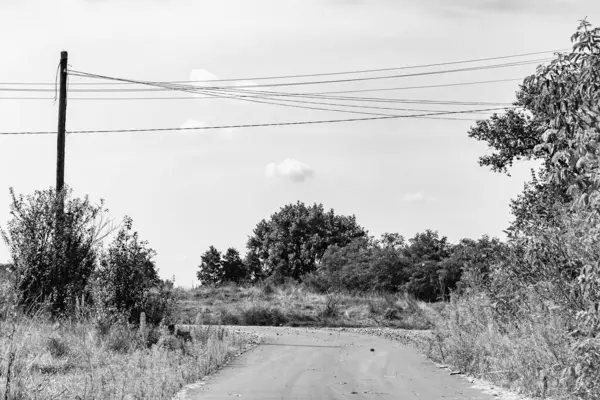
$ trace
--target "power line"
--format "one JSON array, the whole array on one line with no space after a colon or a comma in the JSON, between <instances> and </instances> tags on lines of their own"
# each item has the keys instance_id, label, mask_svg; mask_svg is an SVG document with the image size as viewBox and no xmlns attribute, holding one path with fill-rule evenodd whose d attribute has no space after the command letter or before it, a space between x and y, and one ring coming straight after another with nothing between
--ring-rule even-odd
<instances>
[{"instance_id":1,"label":"power line","mask_svg":"<svg viewBox=\"0 0 600 400\"><path fill-rule=\"evenodd\" d=\"M181 91L189 93L197 93L222 98L226 98L239 100L247 102L274 105L286 107L306 109L333 112L339 112L365 115L384 116L389 117L394 115L361 111L357 111L342 109L336 109L311 106L312 105L324 105L342 107L348 106L343 104L334 104L284 99L274 100L267 97L265 100L265 95L261 93L259 96L231 94L226 91L233 91L236 89L231 89L219 91L212 90L205 88L193 86L163 84L156 82L136 81L120 78L109 77L77 71L73 71L70 73L80 76L88 76L93 78L120 81L133 82L155 88L160 88L175 91ZM312 104L309 106L287 103L297 103Z\"/></svg>"},{"instance_id":2,"label":"power line","mask_svg":"<svg viewBox=\"0 0 600 400\"><path fill-rule=\"evenodd\" d=\"M480 109L478 110L471 110L449 111L445 112L410 115L382 116L342 119L319 120L305 121L280 122L272 123L250 124L229 125L190 127L166 128L130 129L102 130L84 130L68 131L69 134L115 133L146 132L173 131L208 130L219 129L230 129L245 128L298 125L319 124L366 121L407 118L431 117L440 115L459 114L487 111L491 111L493 109ZM0 135L37 135L54 134L57 132L43 131L30 131L28 132L0 132Z\"/></svg>"},{"instance_id":3,"label":"power line","mask_svg":"<svg viewBox=\"0 0 600 400\"><path fill-rule=\"evenodd\" d=\"M309 104L342 107L358 108L383 110L404 111L434 112L441 110L410 109L389 107L371 106L347 104L320 102L300 100L281 99L277 99L278 101L289 102L304 104ZM247 98L270 99L270 97L266 96L224 96L219 92L211 92L214 96L234 99L246 101L251 101ZM329 109L310 107L293 106L295 107L322 110L327 111L331 111L352 112L347 110ZM272 102L266 103L286 106L290 106L290 105ZM210 91L202 91L202 93L208 94ZM365 114L373 114L371 113L362 113ZM505 108L497 108L501 110ZM378 115L384 115L383 113Z\"/></svg>"},{"instance_id":4,"label":"power line","mask_svg":"<svg viewBox=\"0 0 600 400\"><path fill-rule=\"evenodd\" d=\"M412 86L398 87L386 88L364 89L348 90L338 91L316 92L312 94L337 94L352 93L367 92L384 91L407 90L415 89L438 88L443 87L462 86L480 84L495 83L513 81L521 81L526 78L510 78L506 79L502 79L481 81L465 82L454 83L446 84L426 85Z\"/></svg>"},{"instance_id":5,"label":"power line","mask_svg":"<svg viewBox=\"0 0 600 400\"><path fill-rule=\"evenodd\" d=\"M546 58L520 62L496 64L464 68L441 70L408 74L392 75L372 77L353 78L334 80L308 81L254 85L238 85L234 88L248 88L293 86L341 83L377 80L436 75L459 72L464 72L511 67L528 65L551 60ZM141 81L107 76L83 72L74 70L70 70L70 74L75 76L132 83L166 88L172 90L176 87L180 88L207 89L213 90L224 89L230 89L231 87L216 86L212 87L201 87L190 85L179 85L163 84L159 82ZM73 92L136 92L157 91L156 89L74 89ZM11 89L14 91L51 91L51 89Z\"/></svg>"},{"instance_id":6,"label":"power line","mask_svg":"<svg viewBox=\"0 0 600 400\"><path fill-rule=\"evenodd\" d=\"M294 93L287 93L287 95L294 96L322 95L367 92L391 91L400 90L421 89L445 87L462 86L493 83L497 83L513 81L522 81L524 78L513 78L493 80L462 82L443 84L398 87L386 88L381 88L335 91L316 92ZM186 100L209 99L214 98L209 96L201 97L196 96L176 97L165 97L70 97L70 100ZM0 100L54 100L54 97L0 97ZM409 102L405 101L398 100L400 102Z\"/></svg>"},{"instance_id":7,"label":"power line","mask_svg":"<svg viewBox=\"0 0 600 400\"><path fill-rule=\"evenodd\" d=\"M491 102L450 101L398 99L362 100L358 98L356 99L340 99L338 100L351 101L380 102L389 103L411 104L444 105L459 105L463 106L468 105L510 105L513 103ZM68 101L79 100L102 101L111 101L164 100L196 100L219 99L219 98L211 96L206 96L202 97L190 95L191 96L171 97L87 97L70 97ZM50 100L54 101L54 97L0 97L0 100ZM329 99L329 97L324 97L324 99Z\"/></svg>"},{"instance_id":8,"label":"power line","mask_svg":"<svg viewBox=\"0 0 600 400\"><path fill-rule=\"evenodd\" d=\"M261 77L233 78L227 79L184 81L165 81L159 83L196 83L219 82L230 82L254 80L262 80L285 79L324 76L330 76L369 73L411 69L461 64L486 61L514 58L543 54L554 53L569 50L566 48L562 49L524 53L483 58L426 64L397 67L359 70L334 72L288 75ZM54 85L54 83L42 82L37 83L33 82L0 82L0 85L33 85L37 86ZM114 85L123 83L71 83L71 85Z\"/></svg>"},{"instance_id":9,"label":"power line","mask_svg":"<svg viewBox=\"0 0 600 400\"><path fill-rule=\"evenodd\" d=\"M218 92L232 92L238 94L246 95L246 94L270 97L287 97L316 99L323 100L347 101L385 103L401 103L432 104L455 105L510 105L513 103L495 102L485 102L481 101L477 102L470 101L432 100L414 100L389 98L367 97L337 96L332 96L317 94L291 93L283 92L261 91L252 91L241 89L222 89ZM246 97L254 97L252 96L243 96Z\"/></svg>"},{"instance_id":10,"label":"power line","mask_svg":"<svg viewBox=\"0 0 600 400\"><path fill-rule=\"evenodd\" d=\"M250 88L273 87L325 84L342 83L377 80L405 78L410 77L427 76L460 72L465 72L530 65L551 60L547 58L519 62L495 64L464 68L441 70L408 74L391 75L371 77L352 78L335 80L309 81L305 81L282 83L276 83L257 85L237 85L233 88ZM70 92L91 93L112 93L135 92L157 92L167 90L174 87L188 87L196 89L209 89L213 90L224 89L230 89L233 87L225 86L207 86L183 85L159 82L135 80L107 76L83 72L74 70L69 71L71 76L99 79L103 79L125 83L154 86L162 89L150 89L146 88L142 89L115 88L111 89L71 89ZM31 88L0 88L0 91L15 92L54 92L54 89Z\"/></svg>"},{"instance_id":11,"label":"power line","mask_svg":"<svg viewBox=\"0 0 600 400\"><path fill-rule=\"evenodd\" d=\"M276 105L286 107L333 112L339 112L364 115L387 116L394 116L394 115L378 113L340 109L317 107L311 106L314 105L320 105L348 107L348 105L305 101L284 99L274 100L263 95L256 96L248 95L241 96L239 95L212 91L208 90L202 90L194 86L168 85L155 82L151 82L135 81L148 86L170 89L174 91L181 91L191 93L198 93L221 98L234 99L249 102L263 104ZM286 103L296 103L311 104L310 106L291 104ZM113 78L103 77L103 79L109 79L122 80L119 78ZM85 74L87 73L75 72L77 74Z\"/></svg>"}]
</instances>

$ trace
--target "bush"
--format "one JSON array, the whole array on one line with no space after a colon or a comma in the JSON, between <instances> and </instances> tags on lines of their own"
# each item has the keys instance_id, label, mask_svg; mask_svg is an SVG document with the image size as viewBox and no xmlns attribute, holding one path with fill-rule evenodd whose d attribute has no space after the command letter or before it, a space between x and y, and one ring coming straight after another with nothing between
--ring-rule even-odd
<instances>
[{"instance_id":1,"label":"bush","mask_svg":"<svg viewBox=\"0 0 600 400\"><path fill-rule=\"evenodd\" d=\"M326 297L324 306L322 308L319 313L319 316L327 319L332 318L336 318L339 316L341 307L340 306L340 298L335 294L328 294Z\"/></svg>"},{"instance_id":2,"label":"bush","mask_svg":"<svg viewBox=\"0 0 600 400\"><path fill-rule=\"evenodd\" d=\"M10 211L12 218L0 233L9 249L15 272L19 278L15 283L19 296L19 303L29 306L46 305L55 313L70 311L76 300L86 295L86 285L95 267L99 246L103 238L111 231L102 202L98 205L93 205L86 197L82 199L72 197L70 189L58 194L53 189L38 191L27 197L17 196L11 187L10 192L12 201ZM59 222L57 215L61 216Z\"/></svg>"},{"instance_id":3,"label":"bush","mask_svg":"<svg viewBox=\"0 0 600 400\"><path fill-rule=\"evenodd\" d=\"M306 274L302 278L302 282L305 287L314 292L320 294L324 294L331 290L331 284L327 277L323 274L318 272L314 272Z\"/></svg>"},{"instance_id":4,"label":"bush","mask_svg":"<svg viewBox=\"0 0 600 400\"><path fill-rule=\"evenodd\" d=\"M134 329L127 324L119 323L111 327L108 333L105 337L104 341L106 348L113 352L122 353L127 353L137 348L142 344L139 336Z\"/></svg>"},{"instance_id":5,"label":"bush","mask_svg":"<svg viewBox=\"0 0 600 400\"><path fill-rule=\"evenodd\" d=\"M270 296L274 294L275 292L275 290L270 282L265 282L261 290L262 294L266 296Z\"/></svg>"},{"instance_id":6,"label":"bush","mask_svg":"<svg viewBox=\"0 0 600 400\"><path fill-rule=\"evenodd\" d=\"M173 291L160 281L153 259L155 252L147 246L147 242L139 240L138 233L133 231L131 218L125 217L124 225L119 231L115 239L101 257L100 264L94 274L91 286L95 305L99 313L103 314L118 313L126 315L130 323L138 324L141 312L145 312L149 323L157 324L162 320L171 318L175 302Z\"/></svg>"},{"instance_id":7,"label":"bush","mask_svg":"<svg viewBox=\"0 0 600 400\"><path fill-rule=\"evenodd\" d=\"M243 320L246 325L257 326L276 326L283 325L288 322L287 318L278 308L272 307L266 307L259 304L255 304L243 311L242 316Z\"/></svg>"}]
</instances>

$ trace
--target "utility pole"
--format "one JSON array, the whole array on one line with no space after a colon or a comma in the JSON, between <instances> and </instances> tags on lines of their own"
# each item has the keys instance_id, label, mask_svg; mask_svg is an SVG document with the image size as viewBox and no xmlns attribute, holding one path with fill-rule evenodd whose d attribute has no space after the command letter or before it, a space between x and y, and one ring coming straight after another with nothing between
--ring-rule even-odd
<instances>
[{"instance_id":1,"label":"utility pole","mask_svg":"<svg viewBox=\"0 0 600 400\"><path fill-rule=\"evenodd\" d=\"M64 248L64 210L65 202L64 179L65 157L66 123L67 83L68 53L62 50L59 68L60 80L59 103L57 150L56 191L56 233L55 250L58 257L58 263L55 267L56 283L62 287L68 274L66 263Z\"/></svg>"},{"instance_id":2,"label":"utility pole","mask_svg":"<svg viewBox=\"0 0 600 400\"><path fill-rule=\"evenodd\" d=\"M67 51L61 51L60 70L60 81L59 104L58 129L57 148L57 156L56 191L57 195L62 197L64 186L65 153L66 120L67 92L67 79L68 59L68 55Z\"/></svg>"}]
</instances>

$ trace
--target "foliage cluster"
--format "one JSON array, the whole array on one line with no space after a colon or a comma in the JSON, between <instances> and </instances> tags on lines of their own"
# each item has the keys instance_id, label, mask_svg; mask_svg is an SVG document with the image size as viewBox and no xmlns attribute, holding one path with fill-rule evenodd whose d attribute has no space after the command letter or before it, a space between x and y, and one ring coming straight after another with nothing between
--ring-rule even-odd
<instances>
[{"instance_id":1,"label":"foliage cluster","mask_svg":"<svg viewBox=\"0 0 600 400\"><path fill-rule=\"evenodd\" d=\"M102 324L124 317L133 323L139 321L141 312L145 312L149 322L156 324L172 313L174 300L170 288L159 279L154 259L155 253L133 230L131 218L125 217L122 225L107 248L103 248L103 241L116 230L107 216L107 211L102 200L97 206L87 198L74 198L70 189L57 194L53 189L35 192L28 196L16 195L11 188L11 218L1 233L10 251L12 262L10 268L2 268L2 274L11 278L4 284L9 286L2 293L13 293L11 300L31 311L42 308L57 316L69 317L90 309Z\"/></svg>"},{"instance_id":2,"label":"foliage cluster","mask_svg":"<svg viewBox=\"0 0 600 400\"><path fill-rule=\"evenodd\" d=\"M455 298L438 333L438 356L460 366L466 372L484 375L494 370L509 371L491 378L539 396L593 399L600 398L600 202L600 28L593 28L585 19L572 37L573 47L571 52L558 54L549 65L539 67L536 73L525 79L517 96L516 104L522 111L514 111L479 122L470 132L470 136L487 142L495 152L481 158L481 164L505 173L514 160L523 158L540 159L542 167L511 205L515 219L508 230L509 240L507 249L497 262L490 265L483 285L468 280L462 295Z\"/></svg>"}]
</instances>

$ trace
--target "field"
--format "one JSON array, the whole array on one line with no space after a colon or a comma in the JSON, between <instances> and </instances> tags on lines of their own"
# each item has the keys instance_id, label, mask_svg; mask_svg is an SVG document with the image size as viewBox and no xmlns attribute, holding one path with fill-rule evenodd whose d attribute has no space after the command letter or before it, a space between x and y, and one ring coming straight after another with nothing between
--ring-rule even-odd
<instances>
[{"instance_id":1,"label":"field","mask_svg":"<svg viewBox=\"0 0 600 400\"><path fill-rule=\"evenodd\" d=\"M303 326L318 327L383 327L424 330L432 327L431 320L440 306L420 302L409 296L402 294L318 294L300 285L291 284L275 287L268 284L251 286L226 285L218 288L208 287L201 287L179 293L180 319L182 323L205 325L223 325L288 326L299 327Z\"/></svg>"}]
</instances>

